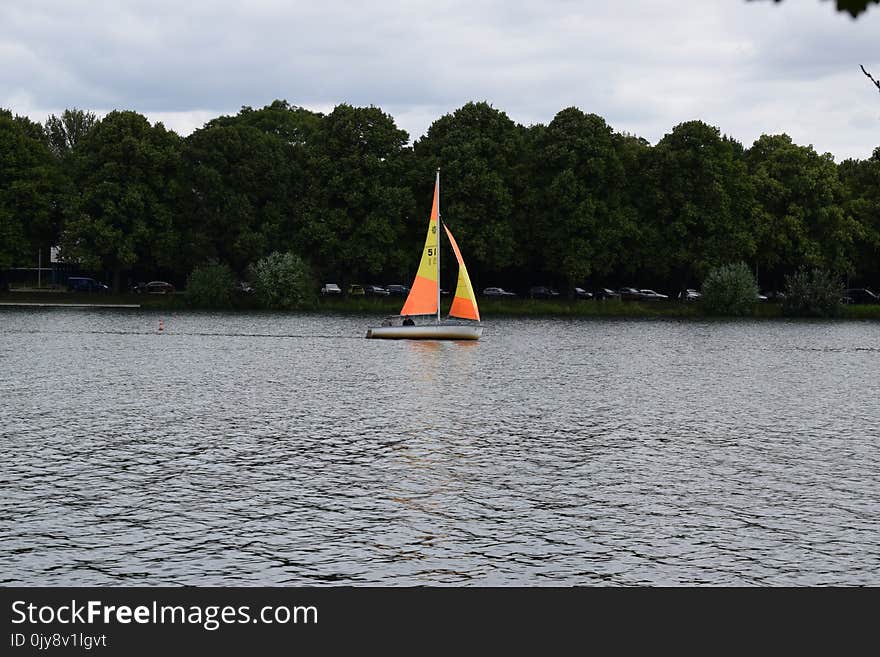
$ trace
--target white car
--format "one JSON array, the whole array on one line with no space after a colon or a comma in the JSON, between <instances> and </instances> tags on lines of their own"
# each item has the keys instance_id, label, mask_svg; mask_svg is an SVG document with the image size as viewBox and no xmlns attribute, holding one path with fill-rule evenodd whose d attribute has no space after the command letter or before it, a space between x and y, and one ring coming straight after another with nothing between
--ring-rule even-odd
<instances>
[{"instance_id":1,"label":"white car","mask_svg":"<svg viewBox=\"0 0 880 657\"><path fill-rule=\"evenodd\" d=\"M515 293L503 290L502 288L496 287L488 287L483 290L483 295L489 297L514 297L517 295Z\"/></svg>"},{"instance_id":2,"label":"white car","mask_svg":"<svg viewBox=\"0 0 880 657\"><path fill-rule=\"evenodd\" d=\"M323 296L337 295L341 295L341 288L337 284L333 283L327 283L320 289L320 294Z\"/></svg>"}]
</instances>

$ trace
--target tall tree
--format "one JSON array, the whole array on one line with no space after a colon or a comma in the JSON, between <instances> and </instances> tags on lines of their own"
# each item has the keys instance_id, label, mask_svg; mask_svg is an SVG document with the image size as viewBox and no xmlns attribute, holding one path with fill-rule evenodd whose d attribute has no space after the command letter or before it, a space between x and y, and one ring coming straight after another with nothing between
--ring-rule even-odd
<instances>
[{"instance_id":1,"label":"tall tree","mask_svg":"<svg viewBox=\"0 0 880 657\"><path fill-rule=\"evenodd\" d=\"M755 236L752 228L753 194L749 186L740 143L721 135L719 129L699 121L690 121L677 126L660 140L652 153L650 174L651 214L657 223L656 242L651 250L655 256L652 268L658 275L664 275L679 288L683 288L696 279L700 279L715 266L750 259L755 249Z\"/></svg>"},{"instance_id":2,"label":"tall tree","mask_svg":"<svg viewBox=\"0 0 880 657\"><path fill-rule=\"evenodd\" d=\"M277 100L258 111L245 106L236 116L219 117L188 137L183 152L187 183L182 205L186 221L183 234L185 268L191 268L211 257L227 263L240 273L250 264L274 250L302 250L296 242L307 204L308 182L306 172L307 149L318 129L320 115Z\"/></svg>"},{"instance_id":3,"label":"tall tree","mask_svg":"<svg viewBox=\"0 0 880 657\"><path fill-rule=\"evenodd\" d=\"M62 236L62 253L64 258L90 269L112 272L114 289L119 290L122 273L137 265L149 268L172 265L178 242L173 220L179 179L181 139L173 132L166 130L160 122L152 127L144 116L130 111L113 111L102 120L77 144L77 186L81 191L72 217L67 220Z\"/></svg>"},{"instance_id":4,"label":"tall tree","mask_svg":"<svg viewBox=\"0 0 880 657\"><path fill-rule=\"evenodd\" d=\"M288 160L284 146L279 140L252 127L241 125L208 127L188 137L184 152L190 196L186 205L190 219L185 243L193 265L208 258L218 258L240 272L248 265L268 253L273 242L277 240L284 217L288 180Z\"/></svg>"},{"instance_id":5,"label":"tall tree","mask_svg":"<svg viewBox=\"0 0 880 657\"><path fill-rule=\"evenodd\" d=\"M615 269L618 279L630 281L641 272L649 268L654 259L653 248L660 241L660 227L653 214L650 176L653 153L653 149L645 139L629 134L615 134L616 147L624 172L623 184L625 200L620 210L620 238L617 244L618 255Z\"/></svg>"},{"instance_id":6,"label":"tall tree","mask_svg":"<svg viewBox=\"0 0 880 657\"><path fill-rule=\"evenodd\" d=\"M875 285L880 283L880 146L874 150L872 157L867 160L846 160L838 166L839 175L845 191L844 210L858 223L857 238L854 245L854 276L863 284L873 281Z\"/></svg>"},{"instance_id":7,"label":"tall tree","mask_svg":"<svg viewBox=\"0 0 880 657\"><path fill-rule=\"evenodd\" d=\"M60 117L53 114L47 120L43 126L48 139L50 147L56 155L61 156L69 154L76 146L94 127L98 120L94 113L74 108L65 110Z\"/></svg>"},{"instance_id":8,"label":"tall tree","mask_svg":"<svg viewBox=\"0 0 880 657\"><path fill-rule=\"evenodd\" d=\"M843 210L843 189L831 154L819 155L812 148L795 145L787 134L761 136L748 151L747 157L758 201L758 241L757 258L759 265L770 269L775 283L779 283L783 275L803 266L826 268L839 273L852 273L853 246L859 232L858 224Z\"/></svg>"},{"instance_id":9,"label":"tall tree","mask_svg":"<svg viewBox=\"0 0 880 657\"><path fill-rule=\"evenodd\" d=\"M404 269L402 242L405 238L407 218L413 215L413 196L406 184L405 158L408 134L396 126L393 118L375 107L356 107L341 103L322 120L309 154L309 211L298 234L298 241L311 256L315 270L321 274L337 276L345 283L356 279Z\"/></svg>"},{"instance_id":10,"label":"tall tree","mask_svg":"<svg viewBox=\"0 0 880 657\"><path fill-rule=\"evenodd\" d=\"M517 201L522 198L526 185L526 129L516 124L504 113L484 102L476 103L471 102L433 122L425 137L415 143L414 150L421 179L431 180L433 169L441 168L442 188L441 214L454 232L458 241L466 247L468 267L475 281L509 275L525 260L519 233L526 219ZM427 200L420 202L420 207L429 207L430 199L426 193Z\"/></svg>"},{"instance_id":11,"label":"tall tree","mask_svg":"<svg viewBox=\"0 0 880 657\"><path fill-rule=\"evenodd\" d=\"M608 275L621 258L620 245L625 233L628 218L626 211L625 172L613 132L601 117L585 114L576 107L561 110L537 139L530 169L530 248L537 251L545 272L568 290L585 281L590 275Z\"/></svg>"},{"instance_id":12,"label":"tall tree","mask_svg":"<svg viewBox=\"0 0 880 657\"><path fill-rule=\"evenodd\" d=\"M8 110L0 109L0 269L11 267L35 264L37 257L37 249L51 246L52 232L53 200L59 186L58 171L44 137L41 127L25 117L14 117Z\"/></svg>"}]
</instances>

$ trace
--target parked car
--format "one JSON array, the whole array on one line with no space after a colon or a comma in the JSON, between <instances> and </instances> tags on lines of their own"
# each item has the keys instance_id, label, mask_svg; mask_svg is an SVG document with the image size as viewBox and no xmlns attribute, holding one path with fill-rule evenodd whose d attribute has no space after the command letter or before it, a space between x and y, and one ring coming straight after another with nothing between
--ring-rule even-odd
<instances>
[{"instance_id":1,"label":"parked car","mask_svg":"<svg viewBox=\"0 0 880 657\"><path fill-rule=\"evenodd\" d=\"M410 289L408 286L396 284L391 284L384 287L391 296L408 296Z\"/></svg>"},{"instance_id":2,"label":"parked car","mask_svg":"<svg viewBox=\"0 0 880 657\"><path fill-rule=\"evenodd\" d=\"M68 280L67 287L68 291L77 292L82 292L99 293L109 291L109 286L99 282L92 278L82 277L70 277Z\"/></svg>"},{"instance_id":3,"label":"parked car","mask_svg":"<svg viewBox=\"0 0 880 657\"><path fill-rule=\"evenodd\" d=\"M535 299L548 299L558 297L559 293L553 289L543 286L534 286L529 289L529 297Z\"/></svg>"},{"instance_id":4,"label":"parked car","mask_svg":"<svg viewBox=\"0 0 880 657\"><path fill-rule=\"evenodd\" d=\"M482 292L483 296L492 297L516 297L516 294L499 287L486 287Z\"/></svg>"},{"instance_id":5,"label":"parked car","mask_svg":"<svg viewBox=\"0 0 880 657\"><path fill-rule=\"evenodd\" d=\"M242 292L240 293L250 294L254 293L254 290L250 283L246 281L239 281L234 288L236 292Z\"/></svg>"},{"instance_id":6,"label":"parked car","mask_svg":"<svg viewBox=\"0 0 880 657\"><path fill-rule=\"evenodd\" d=\"M175 290L173 284L162 281L153 281L143 284L139 284L134 291L140 294L173 294Z\"/></svg>"},{"instance_id":7,"label":"parked car","mask_svg":"<svg viewBox=\"0 0 880 657\"><path fill-rule=\"evenodd\" d=\"M643 300L667 300L668 296L650 289L642 289L638 291L642 294Z\"/></svg>"},{"instance_id":8,"label":"parked car","mask_svg":"<svg viewBox=\"0 0 880 657\"><path fill-rule=\"evenodd\" d=\"M389 296L389 292L383 287L376 285L364 285L364 291L367 296Z\"/></svg>"},{"instance_id":9,"label":"parked car","mask_svg":"<svg viewBox=\"0 0 880 657\"><path fill-rule=\"evenodd\" d=\"M620 294L612 289L606 288L601 288L596 290L593 296L596 300L616 299L620 299Z\"/></svg>"},{"instance_id":10,"label":"parked car","mask_svg":"<svg viewBox=\"0 0 880 657\"><path fill-rule=\"evenodd\" d=\"M688 302L693 301L697 301L702 297L701 293L694 289L688 288L679 293L679 299Z\"/></svg>"},{"instance_id":11,"label":"parked car","mask_svg":"<svg viewBox=\"0 0 880 657\"><path fill-rule=\"evenodd\" d=\"M880 303L880 296L879 296L871 290L867 288L857 288L855 289L848 289L844 290L844 298L850 300L846 303L859 304L875 304Z\"/></svg>"},{"instance_id":12,"label":"parked car","mask_svg":"<svg viewBox=\"0 0 880 657\"><path fill-rule=\"evenodd\" d=\"M323 296L336 296L341 295L341 288L337 284L333 283L325 283L325 285L321 288L320 293Z\"/></svg>"},{"instance_id":13,"label":"parked car","mask_svg":"<svg viewBox=\"0 0 880 657\"><path fill-rule=\"evenodd\" d=\"M638 289L630 287L623 287L618 290L619 297L623 300L642 300L642 293Z\"/></svg>"},{"instance_id":14,"label":"parked car","mask_svg":"<svg viewBox=\"0 0 880 657\"><path fill-rule=\"evenodd\" d=\"M593 298L593 294L580 287L574 287L574 294L576 299L589 299Z\"/></svg>"},{"instance_id":15,"label":"parked car","mask_svg":"<svg viewBox=\"0 0 880 657\"><path fill-rule=\"evenodd\" d=\"M768 297L758 292L756 295L756 300L760 302L769 300L768 299Z\"/></svg>"},{"instance_id":16,"label":"parked car","mask_svg":"<svg viewBox=\"0 0 880 657\"><path fill-rule=\"evenodd\" d=\"M359 284L352 284L349 286L348 293L351 296L365 296L365 290L363 286Z\"/></svg>"}]
</instances>

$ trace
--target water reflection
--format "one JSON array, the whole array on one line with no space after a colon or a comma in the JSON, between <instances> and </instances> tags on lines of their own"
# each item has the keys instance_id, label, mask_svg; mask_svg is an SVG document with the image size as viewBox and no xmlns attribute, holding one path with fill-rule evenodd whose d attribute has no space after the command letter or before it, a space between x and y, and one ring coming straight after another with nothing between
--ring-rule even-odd
<instances>
[{"instance_id":1,"label":"water reflection","mask_svg":"<svg viewBox=\"0 0 880 657\"><path fill-rule=\"evenodd\" d=\"M160 336L155 313L0 311L0 442L7 457L0 474L1 583L8 584L494 584L879 584L880 450L877 439L880 348L874 323L491 320L479 342L399 342L362 339L370 318L272 314L168 313Z\"/></svg>"}]
</instances>

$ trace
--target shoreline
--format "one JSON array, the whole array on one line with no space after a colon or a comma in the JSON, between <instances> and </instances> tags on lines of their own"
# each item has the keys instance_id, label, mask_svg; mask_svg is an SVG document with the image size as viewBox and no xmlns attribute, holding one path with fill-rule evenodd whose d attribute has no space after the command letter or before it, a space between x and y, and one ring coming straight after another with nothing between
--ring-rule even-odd
<instances>
[{"instance_id":1,"label":"shoreline","mask_svg":"<svg viewBox=\"0 0 880 657\"><path fill-rule=\"evenodd\" d=\"M644 303L635 301L603 300L479 299L481 317L616 318L726 319L724 317L703 313L699 302L663 301ZM202 310L206 311L255 312L297 312L268 310L258 307L251 296L239 296L229 308L196 308L189 305L184 293L172 295L95 294L28 291L0 293L0 307L11 308L77 308L132 309L166 311ZM349 298L342 299L318 298L314 304L301 309L302 312L353 314L375 314L381 317L398 314L403 300L398 298ZM840 314L831 320L880 320L880 305L854 305L842 305ZM741 318L762 319L792 319L783 313L782 305L774 302L756 302L753 313ZM444 315L451 302L445 302L442 306Z\"/></svg>"}]
</instances>

